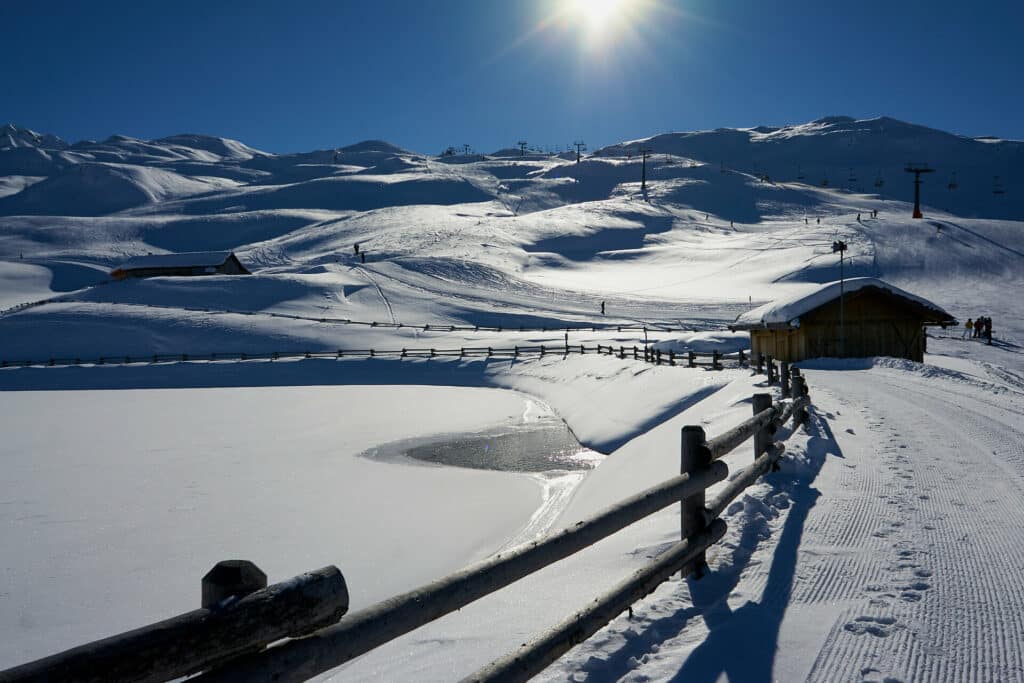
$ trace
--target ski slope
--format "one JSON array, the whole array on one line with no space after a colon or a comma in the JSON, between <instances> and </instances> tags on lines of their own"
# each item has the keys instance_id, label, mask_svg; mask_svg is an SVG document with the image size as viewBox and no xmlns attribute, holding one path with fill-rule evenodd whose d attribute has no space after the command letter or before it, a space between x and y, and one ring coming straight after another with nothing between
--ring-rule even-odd
<instances>
[{"instance_id":1,"label":"ski slope","mask_svg":"<svg viewBox=\"0 0 1024 683\"><path fill-rule=\"evenodd\" d=\"M815 409L808 431L788 439L786 464L727 510L728 537L708 555L713 572L700 582L670 582L540 676L541 680L1024 680L1021 657L1019 495L1024 479L1024 311L1018 142L967 139L893 120L830 118L798 126L665 134L609 147L583 158L504 151L488 155L432 157L376 140L302 154L274 155L222 138L186 134L150 141L121 137L72 144L11 125L0 131L0 360L287 351L578 344L728 352L744 347L745 337L724 329L738 316L774 299L798 297L840 276L832 241L847 241L844 276L877 278L936 303L959 319L993 317L994 345L961 338L961 329L934 331L924 365L883 359L805 363ZM767 388L747 372L660 367L604 356L547 356L542 359L229 361L0 369L0 458L8 475L0 480L0 669L196 607L199 579L214 562L236 556L254 560L275 581L330 563L346 573L355 610L594 512L678 472L680 427L699 423L713 436L750 415L750 394ZM678 538L678 512L668 509L567 560L323 676L332 680L448 680L471 672L576 610ZM367 457L372 448L529 422L561 418L600 464L593 471L496 472ZM111 268L146 253L233 250L254 275L109 281ZM909 155L941 168L925 186L925 220L913 220L901 166ZM639 145L654 148L642 190ZM439 331L442 325L501 327L502 331ZM727 458L732 469L750 462L746 446ZM821 186L819 173L864 178ZM945 169L959 169L959 189L946 188ZM1000 175L1008 193L992 195L993 175ZM647 324L679 331L617 331Z\"/></svg>"}]
</instances>

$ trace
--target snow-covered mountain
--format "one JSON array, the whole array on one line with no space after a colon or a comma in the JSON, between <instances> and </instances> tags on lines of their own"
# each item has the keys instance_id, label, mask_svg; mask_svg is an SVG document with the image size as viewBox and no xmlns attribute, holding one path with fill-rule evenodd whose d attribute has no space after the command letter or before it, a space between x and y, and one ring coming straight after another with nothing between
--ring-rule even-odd
<instances>
[{"instance_id":1,"label":"snow-covered mountain","mask_svg":"<svg viewBox=\"0 0 1024 683\"><path fill-rule=\"evenodd\" d=\"M53 150L60 150L69 147L67 143L57 136L46 134L42 135L26 128L21 127L9 122L0 128L0 150L6 150L18 148L29 147Z\"/></svg>"},{"instance_id":2,"label":"snow-covered mountain","mask_svg":"<svg viewBox=\"0 0 1024 683\"><path fill-rule=\"evenodd\" d=\"M913 176L904 171L908 163L928 165L935 173L924 176L923 201L961 215L1000 218L1018 218L1024 215L1024 198L1019 188L1024 187L1024 142L991 138L970 138L886 117L859 120L841 116L831 116L801 125L664 134L598 149L596 155L636 155L642 147L659 154L677 155L770 178L773 182L796 182L873 194L906 201L913 199Z\"/></svg>"}]
</instances>

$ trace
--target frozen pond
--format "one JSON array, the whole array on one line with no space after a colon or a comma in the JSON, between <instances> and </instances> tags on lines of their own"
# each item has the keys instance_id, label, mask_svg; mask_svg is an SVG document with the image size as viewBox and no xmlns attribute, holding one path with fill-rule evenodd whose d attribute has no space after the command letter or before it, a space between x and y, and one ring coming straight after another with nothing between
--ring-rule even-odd
<instances>
[{"instance_id":1,"label":"frozen pond","mask_svg":"<svg viewBox=\"0 0 1024 683\"><path fill-rule=\"evenodd\" d=\"M565 423L556 417L547 416L531 422L508 425L480 432L461 434L446 434L391 443L367 453L371 457L389 459L403 456L425 462L466 468L522 472L546 472L560 470L581 470L594 468L603 456L580 445Z\"/></svg>"}]
</instances>

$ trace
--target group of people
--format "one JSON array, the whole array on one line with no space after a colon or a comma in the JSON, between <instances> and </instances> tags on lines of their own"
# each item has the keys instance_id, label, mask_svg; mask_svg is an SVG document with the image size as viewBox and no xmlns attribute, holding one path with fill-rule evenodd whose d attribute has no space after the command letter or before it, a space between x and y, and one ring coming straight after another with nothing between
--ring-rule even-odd
<instances>
[{"instance_id":1,"label":"group of people","mask_svg":"<svg viewBox=\"0 0 1024 683\"><path fill-rule=\"evenodd\" d=\"M992 318L985 316L980 316L975 319L969 319L965 324L965 328L963 336L965 339L969 335L973 338L985 339L989 345L991 345L992 335Z\"/></svg>"}]
</instances>

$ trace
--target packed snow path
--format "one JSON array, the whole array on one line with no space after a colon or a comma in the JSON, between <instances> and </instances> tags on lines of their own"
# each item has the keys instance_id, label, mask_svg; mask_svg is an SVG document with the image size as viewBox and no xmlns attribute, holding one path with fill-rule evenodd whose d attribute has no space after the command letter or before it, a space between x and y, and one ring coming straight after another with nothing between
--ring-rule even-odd
<instances>
[{"instance_id":1,"label":"packed snow path","mask_svg":"<svg viewBox=\"0 0 1024 683\"><path fill-rule=\"evenodd\" d=\"M823 483L823 494L809 516L799 561L802 580L795 586L794 602L847 604L830 630L808 677L815 681L855 680L857 676L911 680L977 681L1020 680L1024 675L1024 595L1019 591L1024 577L1024 552L1018 540L1024 525L1024 418L1007 403L1021 404L1021 396L1000 388L925 379L913 373L877 369L869 372L810 373L820 408L834 413L835 433L844 458Z\"/></svg>"}]
</instances>

